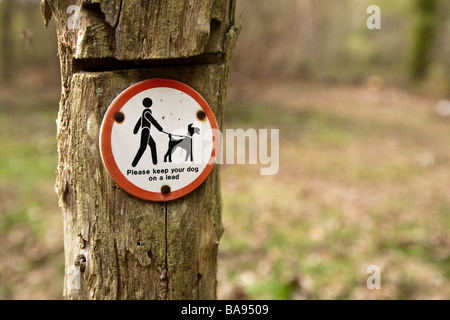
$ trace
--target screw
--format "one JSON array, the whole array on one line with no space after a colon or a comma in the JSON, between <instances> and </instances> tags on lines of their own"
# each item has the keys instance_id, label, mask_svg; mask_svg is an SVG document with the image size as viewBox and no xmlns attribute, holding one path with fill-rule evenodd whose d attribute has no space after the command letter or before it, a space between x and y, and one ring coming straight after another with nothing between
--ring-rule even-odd
<instances>
[{"instance_id":1,"label":"screw","mask_svg":"<svg viewBox=\"0 0 450 320\"><path fill-rule=\"evenodd\" d=\"M119 112L115 114L114 117L115 121L119 123L122 123L124 121L125 117L123 113L121 112Z\"/></svg>"},{"instance_id":2,"label":"screw","mask_svg":"<svg viewBox=\"0 0 450 320\"><path fill-rule=\"evenodd\" d=\"M205 119L206 115L204 111L201 110L197 112L197 118L201 121L203 121Z\"/></svg>"},{"instance_id":3,"label":"screw","mask_svg":"<svg viewBox=\"0 0 450 320\"><path fill-rule=\"evenodd\" d=\"M166 185L164 185L161 189L161 193L164 195L168 195L171 191L171 190L170 186Z\"/></svg>"}]
</instances>

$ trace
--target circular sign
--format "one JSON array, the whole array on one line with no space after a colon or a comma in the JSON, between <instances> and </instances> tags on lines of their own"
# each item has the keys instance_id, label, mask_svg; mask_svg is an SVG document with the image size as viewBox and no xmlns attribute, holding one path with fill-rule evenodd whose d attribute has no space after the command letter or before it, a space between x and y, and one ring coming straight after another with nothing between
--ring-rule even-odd
<instances>
[{"instance_id":1,"label":"circular sign","mask_svg":"<svg viewBox=\"0 0 450 320\"><path fill-rule=\"evenodd\" d=\"M191 192L201 185L214 168L215 150L219 142L218 127L213 112L203 97L196 91L187 85L177 81L165 79L151 79L133 85L120 93L110 105L104 117L100 131L100 151L104 165L115 182L125 191L141 199L153 201L166 201L180 198Z\"/></svg>"}]
</instances>

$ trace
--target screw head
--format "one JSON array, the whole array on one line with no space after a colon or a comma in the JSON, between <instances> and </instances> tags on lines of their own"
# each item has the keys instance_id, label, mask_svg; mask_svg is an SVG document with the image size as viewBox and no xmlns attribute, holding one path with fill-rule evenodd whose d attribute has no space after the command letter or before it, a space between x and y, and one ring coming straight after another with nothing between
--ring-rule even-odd
<instances>
[{"instance_id":1,"label":"screw head","mask_svg":"<svg viewBox=\"0 0 450 320\"><path fill-rule=\"evenodd\" d=\"M197 112L197 118L201 121L203 121L206 117L206 115L204 111L201 110Z\"/></svg>"},{"instance_id":2,"label":"screw head","mask_svg":"<svg viewBox=\"0 0 450 320\"><path fill-rule=\"evenodd\" d=\"M115 121L119 123L122 123L124 121L125 117L125 115L121 112L119 112L115 114L114 117Z\"/></svg>"},{"instance_id":3,"label":"screw head","mask_svg":"<svg viewBox=\"0 0 450 320\"><path fill-rule=\"evenodd\" d=\"M164 185L161 189L161 193L164 195L168 195L171 191L171 190L170 186L166 185Z\"/></svg>"}]
</instances>

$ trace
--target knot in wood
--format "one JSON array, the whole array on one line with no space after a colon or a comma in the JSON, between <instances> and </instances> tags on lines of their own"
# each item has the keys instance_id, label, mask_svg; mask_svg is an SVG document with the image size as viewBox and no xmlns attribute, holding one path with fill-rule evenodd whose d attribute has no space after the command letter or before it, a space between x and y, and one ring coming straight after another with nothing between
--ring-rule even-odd
<instances>
[{"instance_id":1,"label":"knot in wood","mask_svg":"<svg viewBox=\"0 0 450 320\"><path fill-rule=\"evenodd\" d=\"M74 265L82 272L84 272L86 267L86 257L82 255L79 255L76 260Z\"/></svg>"}]
</instances>

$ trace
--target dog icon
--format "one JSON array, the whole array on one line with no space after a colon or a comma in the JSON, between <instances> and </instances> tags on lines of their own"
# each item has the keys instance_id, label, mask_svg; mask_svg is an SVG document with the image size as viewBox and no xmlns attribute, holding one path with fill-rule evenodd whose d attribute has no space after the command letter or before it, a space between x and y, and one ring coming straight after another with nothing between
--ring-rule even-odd
<instances>
[{"instance_id":1,"label":"dog icon","mask_svg":"<svg viewBox=\"0 0 450 320\"><path fill-rule=\"evenodd\" d=\"M183 136L179 135L169 134L169 140L168 149L164 157L164 162L172 162L172 155L174 151L178 148L183 148L186 152L186 156L185 161L188 161L189 157L191 162L193 161L192 144L193 146L192 137L195 134L199 134L200 130L199 128L193 126L193 124L188 124L188 136Z\"/></svg>"}]
</instances>

